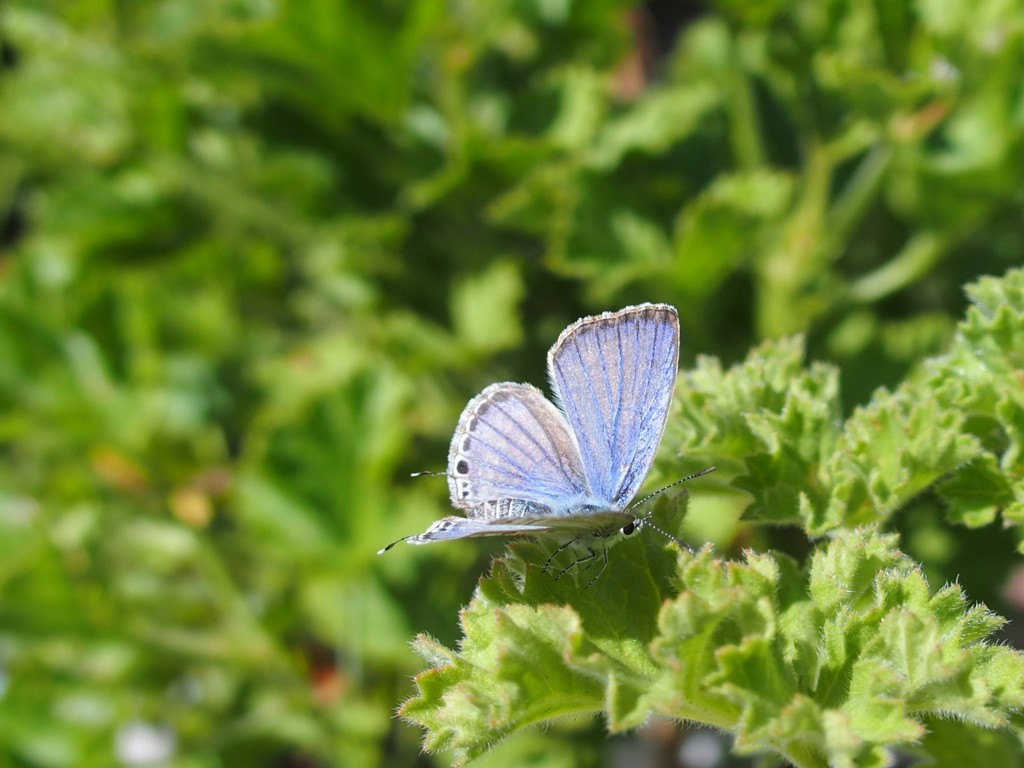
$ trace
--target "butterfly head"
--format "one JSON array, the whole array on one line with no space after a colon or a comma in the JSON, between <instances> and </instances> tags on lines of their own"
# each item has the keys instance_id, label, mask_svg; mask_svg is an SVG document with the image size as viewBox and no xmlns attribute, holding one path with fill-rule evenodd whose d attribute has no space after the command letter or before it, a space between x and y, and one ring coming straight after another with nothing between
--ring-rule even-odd
<instances>
[{"instance_id":1,"label":"butterfly head","mask_svg":"<svg viewBox=\"0 0 1024 768\"><path fill-rule=\"evenodd\" d=\"M627 537L644 526L649 527L680 546L692 552L691 548L683 541L659 528L651 522L654 510L643 516L635 518L622 527L621 532ZM707 474L717 469L713 466L677 480L662 488L640 499L629 507L628 512L677 485Z\"/></svg>"}]
</instances>

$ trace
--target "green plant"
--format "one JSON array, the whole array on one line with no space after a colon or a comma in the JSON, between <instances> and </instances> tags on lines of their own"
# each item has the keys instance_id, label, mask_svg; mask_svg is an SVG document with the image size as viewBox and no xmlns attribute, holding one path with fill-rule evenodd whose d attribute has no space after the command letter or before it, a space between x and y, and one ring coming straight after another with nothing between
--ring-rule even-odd
<instances>
[{"instance_id":1,"label":"green plant","mask_svg":"<svg viewBox=\"0 0 1024 768\"><path fill-rule=\"evenodd\" d=\"M959 728L965 741L984 743L984 729L1001 729L1005 735L974 754L996 757L1024 733L1024 654L991 641L1004 620L972 601L957 584L932 591L920 566L897 548L897 536L880 532L893 515L928 488L943 501L951 524L983 525L1000 512L1006 525L1019 525L1024 486L1021 450L1024 402L1018 378L1024 352L1024 271L1016 270L1001 279L987 278L968 289L973 303L947 355L929 361L893 392L882 390L840 424L836 369L821 364L801 369L802 346L794 341L765 344L727 373L712 359L681 375L680 400L662 455L716 463L721 478L750 495L744 516L752 522L797 525L818 542L804 566L781 554L747 551L742 561L721 560L709 549L674 554L655 536L617 546L608 572L594 589L581 589L584 579L555 580L537 567L546 553L537 545L520 545L496 563L461 616L462 636L456 652L423 635L415 647L433 667L417 677L419 693L402 707L402 715L426 728L428 749L453 748L462 759L478 755L497 739L528 725L575 713L602 712L612 732L637 726L653 713L733 731L739 752L780 755L797 766L886 766L897 747L944 759L933 733ZM661 467L680 465L665 457Z\"/></svg>"}]
</instances>

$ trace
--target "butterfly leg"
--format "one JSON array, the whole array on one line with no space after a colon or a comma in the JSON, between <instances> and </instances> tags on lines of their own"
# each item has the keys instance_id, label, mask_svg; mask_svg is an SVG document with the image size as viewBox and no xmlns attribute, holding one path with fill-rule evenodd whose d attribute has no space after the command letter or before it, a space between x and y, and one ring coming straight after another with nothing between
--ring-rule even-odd
<instances>
[{"instance_id":1,"label":"butterfly leg","mask_svg":"<svg viewBox=\"0 0 1024 768\"><path fill-rule=\"evenodd\" d=\"M542 571L547 574L550 564L556 556L569 547L577 540L574 538L559 546L547 559L542 567Z\"/></svg>"},{"instance_id":2,"label":"butterfly leg","mask_svg":"<svg viewBox=\"0 0 1024 768\"><path fill-rule=\"evenodd\" d=\"M589 589L601 576L608 567L609 561L608 549L607 547L602 550L603 554L603 562L600 568L593 578L586 585L585 589Z\"/></svg>"},{"instance_id":3,"label":"butterfly leg","mask_svg":"<svg viewBox=\"0 0 1024 768\"><path fill-rule=\"evenodd\" d=\"M591 562L597 558L597 553L593 547L588 547L588 552L586 556L576 559L563 569L554 577L556 581L573 568L585 563ZM605 549L605 554L607 558L607 553Z\"/></svg>"}]
</instances>

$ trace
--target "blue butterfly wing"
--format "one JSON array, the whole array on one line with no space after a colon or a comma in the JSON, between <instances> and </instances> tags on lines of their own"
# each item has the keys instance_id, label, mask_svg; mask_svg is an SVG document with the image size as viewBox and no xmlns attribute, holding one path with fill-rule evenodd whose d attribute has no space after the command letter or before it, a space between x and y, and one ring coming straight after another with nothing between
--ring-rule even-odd
<instances>
[{"instance_id":1,"label":"blue butterfly wing","mask_svg":"<svg viewBox=\"0 0 1024 768\"><path fill-rule=\"evenodd\" d=\"M468 403L460 417L450 446L447 475L452 504L467 516L449 516L435 522L423 533L401 538L378 551L380 555L402 540L415 544L484 536L534 534L547 531L592 532L597 527L622 527L633 519L626 512L594 518L569 514L569 510L591 497L578 447L563 413L534 386L506 382L491 385Z\"/></svg>"},{"instance_id":2,"label":"blue butterfly wing","mask_svg":"<svg viewBox=\"0 0 1024 768\"><path fill-rule=\"evenodd\" d=\"M679 327L677 310L667 304L644 304L579 320L563 332L548 354L548 367L554 393L569 423L578 446L587 482L594 496L616 510L624 508L636 494L649 471L664 431L678 369Z\"/></svg>"},{"instance_id":3,"label":"blue butterfly wing","mask_svg":"<svg viewBox=\"0 0 1024 768\"><path fill-rule=\"evenodd\" d=\"M577 499L590 495L579 450L563 414L534 386L506 382L491 385L468 403L459 420L450 446L447 475L452 505L474 518L499 518L561 514Z\"/></svg>"}]
</instances>

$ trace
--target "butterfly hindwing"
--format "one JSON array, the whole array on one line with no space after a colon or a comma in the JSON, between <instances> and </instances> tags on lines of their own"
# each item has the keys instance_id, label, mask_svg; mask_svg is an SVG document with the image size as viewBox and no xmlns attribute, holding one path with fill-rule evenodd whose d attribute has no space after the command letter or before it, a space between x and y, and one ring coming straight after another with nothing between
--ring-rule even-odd
<instances>
[{"instance_id":1,"label":"butterfly hindwing","mask_svg":"<svg viewBox=\"0 0 1024 768\"><path fill-rule=\"evenodd\" d=\"M450 446L447 476L452 504L472 516L489 516L481 506L501 500L519 500L544 506L554 513L588 491L578 447L562 413L534 386L506 382L491 385L468 403L461 416Z\"/></svg>"}]
</instances>

